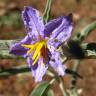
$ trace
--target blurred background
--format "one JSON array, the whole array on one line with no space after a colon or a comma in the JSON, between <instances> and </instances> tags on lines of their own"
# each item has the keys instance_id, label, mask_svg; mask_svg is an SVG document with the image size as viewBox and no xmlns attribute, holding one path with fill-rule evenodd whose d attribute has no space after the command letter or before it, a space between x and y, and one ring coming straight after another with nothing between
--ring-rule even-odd
<instances>
[{"instance_id":1,"label":"blurred background","mask_svg":"<svg viewBox=\"0 0 96 96\"><path fill-rule=\"evenodd\" d=\"M0 39L2 40L21 39L26 35L26 34L23 23L21 17L21 10L23 10L24 6L29 6L29 5L37 9L43 14L46 3L47 0L0 0ZM66 14L72 13L73 14L74 28L73 32L75 32L71 35L75 36L74 35L87 25L96 20L96 0L53 0L52 8L51 13L51 17L54 18L55 18L61 15L68 15ZM0 96L29 96L29 95L32 90L36 85L36 84L32 78L31 73L23 73L25 74L20 74L13 76L8 77L4 79L5 78L0 78ZM96 96L96 60L94 59L89 59L91 60L85 59L87 60L82 60L80 66L79 70L79 74L83 76L83 79L78 79L77 85L78 87L80 96ZM0 59L0 68L5 68L5 69L15 66L26 64L26 61L18 59L19 60L13 59ZM84 42L95 42L96 40L96 30L94 30L85 40ZM66 88L69 88L71 81L70 83L71 78L68 74L64 77L64 81ZM54 96L62 96L57 86L57 83L56 83L51 87L55 90L53 91L57 94ZM75 61L71 60L67 62L67 64L71 69ZM46 80L50 79L47 75L46 77L45 75L44 80Z\"/></svg>"}]
</instances>

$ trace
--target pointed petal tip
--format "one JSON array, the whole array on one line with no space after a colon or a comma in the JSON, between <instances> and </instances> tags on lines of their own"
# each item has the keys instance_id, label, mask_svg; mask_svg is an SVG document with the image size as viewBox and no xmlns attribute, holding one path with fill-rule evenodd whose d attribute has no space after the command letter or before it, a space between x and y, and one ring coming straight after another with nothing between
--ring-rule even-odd
<instances>
[{"instance_id":1,"label":"pointed petal tip","mask_svg":"<svg viewBox=\"0 0 96 96\"><path fill-rule=\"evenodd\" d=\"M72 15L74 14L70 13L67 15L72 18L74 16Z\"/></svg>"},{"instance_id":2,"label":"pointed petal tip","mask_svg":"<svg viewBox=\"0 0 96 96\"><path fill-rule=\"evenodd\" d=\"M26 10L28 10L33 7L30 6L24 6L25 11Z\"/></svg>"},{"instance_id":3,"label":"pointed petal tip","mask_svg":"<svg viewBox=\"0 0 96 96\"><path fill-rule=\"evenodd\" d=\"M73 14L71 13L69 13L67 17L67 18L72 24L73 20Z\"/></svg>"}]
</instances>

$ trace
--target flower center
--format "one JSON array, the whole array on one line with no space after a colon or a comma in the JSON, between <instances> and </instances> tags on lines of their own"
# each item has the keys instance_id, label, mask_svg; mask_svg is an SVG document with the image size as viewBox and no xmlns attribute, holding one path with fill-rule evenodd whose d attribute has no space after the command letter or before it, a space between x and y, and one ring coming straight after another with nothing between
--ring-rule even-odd
<instances>
[{"instance_id":1,"label":"flower center","mask_svg":"<svg viewBox=\"0 0 96 96\"><path fill-rule=\"evenodd\" d=\"M40 57L44 58L43 59L43 63L42 64L46 63L47 47L47 40L41 40L37 42L38 43L27 45L28 44L24 44L20 45L26 48L30 48L29 49L27 52L28 55L32 53L33 51L34 53L32 57L33 63L32 65L35 65Z\"/></svg>"}]
</instances>

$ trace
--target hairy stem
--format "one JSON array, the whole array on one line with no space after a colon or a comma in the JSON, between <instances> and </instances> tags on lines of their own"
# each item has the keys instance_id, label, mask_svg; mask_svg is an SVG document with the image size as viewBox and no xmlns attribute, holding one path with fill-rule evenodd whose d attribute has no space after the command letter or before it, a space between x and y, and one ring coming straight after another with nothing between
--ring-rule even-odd
<instances>
[{"instance_id":1,"label":"hairy stem","mask_svg":"<svg viewBox=\"0 0 96 96\"><path fill-rule=\"evenodd\" d=\"M52 0L47 0L47 2L43 16L43 20L46 24L47 23L50 15L51 7L52 4Z\"/></svg>"},{"instance_id":2,"label":"hairy stem","mask_svg":"<svg viewBox=\"0 0 96 96\"><path fill-rule=\"evenodd\" d=\"M77 81L77 76L74 76L73 74L71 83L70 94L71 92L70 96L78 96L77 87L76 85ZM76 72L78 72L80 64L80 60L76 60L76 62L73 67L73 71Z\"/></svg>"},{"instance_id":3,"label":"hairy stem","mask_svg":"<svg viewBox=\"0 0 96 96\"><path fill-rule=\"evenodd\" d=\"M64 81L62 77L59 77L59 86L63 95L64 96L69 96L64 86Z\"/></svg>"}]
</instances>

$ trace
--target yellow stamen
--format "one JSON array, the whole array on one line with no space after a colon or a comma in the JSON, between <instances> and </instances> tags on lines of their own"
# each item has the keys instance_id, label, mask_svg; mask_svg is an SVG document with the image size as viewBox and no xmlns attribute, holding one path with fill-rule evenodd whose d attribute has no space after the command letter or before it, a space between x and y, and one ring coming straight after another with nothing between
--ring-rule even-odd
<instances>
[{"instance_id":1,"label":"yellow stamen","mask_svg":"<svg viewBox=\"0 0 96 96\"><path fill-rule=\"evenodd\" d=\"M41 41L40 43L39 41L35 52L34 53L33 57L31 58L34 60L40 51L44 44L45 43Z\"/></svg>"},{"instance_id":2,"label":"yellow stamen","mask_svg":"<svg viewBox=\"0 0 96 96\"><path fill-rule=\"evenodd\" d=\"M42 63L41 63L43 67L46 60L46 52L47 44L47 40L40 40L40 41L36 43L31 45L27 44L24 44L20 45L26 48L30 48L29 49L27 52L28 55L32 53L34 50L34 53L32 57L32 58L34 61L32 65L35 65L39 58L42 57L43 59Z\"/></svg>"},{"instance_id":3,"label":"yellow stamen","mask_svg":"<svg viewBox=\"0 0 96 96\"><path fill-rule=\"evenodd\" d=\"M20 46L27 48L31 48L35 45L31 45L23 44Z\"/></svg>"},{"instance_id":4,"label":"yellow stamen","mask_svg":"<svg viewBox=\"0 0 96 96\"><path fill-rule=\"evenodd\" d=\"M38 60L40 57L40 52L39 52L32 65L35 65Z\"/></svg>"},{"instance_id":5,"label":"yellow stamen","mask_svg":"<svg viewBox=\"0 0 96 96\"><path fill-rule=\"evenodd\" d=\"M29 48L29 51L28 49L27 54L31 54L34 49L35 51L35 49L37 45L37 43L32 45L30 45L24 44L20 45L26 48Z\"/></svg>"},{"instance_id":6,"label":"yellow stamen","mask_svg":"<svg viewBox=\"0 0 96 96\"><path fill-rule=\"evenodd\" d=\"M34 49L32 48L28 50L27 53L28 55L31 54Z\"/></svg>"}]
</instances>

